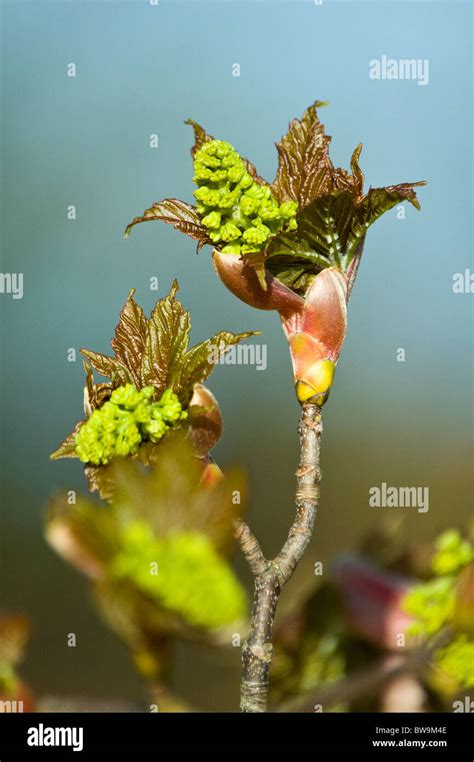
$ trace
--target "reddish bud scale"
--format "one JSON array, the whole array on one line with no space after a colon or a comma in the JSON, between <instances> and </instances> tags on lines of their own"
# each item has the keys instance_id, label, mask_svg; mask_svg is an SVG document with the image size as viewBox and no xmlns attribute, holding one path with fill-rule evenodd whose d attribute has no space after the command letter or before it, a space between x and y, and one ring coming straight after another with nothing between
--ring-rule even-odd
<instances>
[{"instance_id":1,"label":"reddish bud scale","mask_svg":"<svg viewBox=\"0 0 474 762\"><path fill-rule=\"evenodd\" d=\"M262 289L255 270L240 258L214 251L213 258L217 273L228 289L244 302L258 309L279 311L282 322L282 326L288 340L292 362L297 397L301 403L308 401L321 405L327 400L333 380L334 372L346 333L347 319L346 297L347 293L345 276L336 268L328 268L319 273L314 279L304 299L265 271L266 290Z\"/></svg>"}]
</instances>

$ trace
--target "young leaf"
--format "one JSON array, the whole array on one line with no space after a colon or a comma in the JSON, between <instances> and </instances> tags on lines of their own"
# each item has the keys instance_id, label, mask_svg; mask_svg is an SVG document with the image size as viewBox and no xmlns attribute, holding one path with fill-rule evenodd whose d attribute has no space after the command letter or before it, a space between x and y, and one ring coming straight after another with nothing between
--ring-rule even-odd
<instances>
[{"instance_id":1,"label":"young leaf","mask_svg":"<svg viewBox=\"0 0 474 762\"><path fill-rule=\"evenodd\" d=\"M205 142L209 142L214 139L212 136L208 135L206 131L203 127L193 120L189 118L190 119L185 120L185 124L189 125L193 128L195 141L191 149L191 154L193 161L195 156L195 155Z\"/></svg>"},{"instance_id":2,"label":"young leaf","mask_svg":"<svg viewBox=\"0 0 474 762\"><path fill-rule=\"evenodd\" d=\"M323 269L331 266L331 261L325 254L316 252L310 243L296 233L284 233L274 238L269 247L265 263L266 269L283 284L297 293L304 296L314 277Z\"/></svg>"},{"instance_id":3,"label":"young leaf","mask_svg":"<svg viewBox=\"0 0 474 762\"><path fill-rule=\"evenodd\" d=\"M84 390L84 411L89 418L94 409L101 406L110 396L114 388L112 383L103 383L95 384L91 366L87 363L84 363L84 367L86 374L86 378Z\"/></svg>"},{"instance_id":4,"label":"young leaf","mask_svg":"<svg viewBox=\"0 0 474 762\"><path fill-rule=\"evenodd\" d=\"M357 248L363 241L367 228L394 205L407 200L419 209L414 188L426 183L409 183L370 190L363 196L364 177L358 162L363 145L356 146L351 158L351 174L342 169L334 167L329 157L330 137L326 135L315 110L321 104L317 102L307 110L301 120L295 119L291 124L288 132L277 146L280 161L277 176L272 188L279 201L290 199L299 203L297 232L276 236L267 250L266 267L286 285L300 293L309 285L320 267L336 266L346 271ZM309 262L301 263L300 251L315 258L315 269L311 268ZM283 255L283 264L278 260Z\"/></svg>"},{"instance_id":5,"label":"young leaf","mask_svg":"<svg viewBox=\"0 0 474 762\"><path fill-rule=\"evenodd\" d=\"M128 238L133 227L137 224L149 221L161 221L173 225L174 228L194 239L198 241L199 248L210 242L207 229L202 224L198 213L196 207L181 200L171 198L155 203L140 216L135 218L125 229L125 238Z\"/></svg>"},{"instance_id":6,"label":"young leaf","mask_svg":"<svg viewBox=\"0 0 474 762\"><path fill-rule=\"evenodd\" d=\"M353 193L347 190L331 195L327 194L317 198L297 216L298 224L298 235L305 240L316 254L327 259L331 266L336 266L341 268L343 255L346 253L349 240L352 230L352 224L355 217L355 203Z\"/></svg>"},{"instance_id":7,"label":"young leaf","mask_svg":"<svg viewBox=\"0 0 474 762\"><path fill-rule=\"evenodd\" d=\"M179 397L190 397L195 385L206 380L223 354L232 346L249 337L260 334L257 332L247 332L239 334L235 334L225 331L221 331L209 339L195 346L184 356L179 375L174 388Z\"/></svg>"},{"instance_id":8,"label":"young leaf","mask_svg":"<svg viewBox=\"0 0 474 762\"><path fill-rule=\"evenodd\" d=\"M112 499L114 491L114 483L112 475L112 468L111 464L98 466L90 464L84 466L84 474L87 480L90 493L97 492L101 499L108 502ZM137 456L139 458L140 447Z\"/></svg>"},{"instance_id":9,"label":"young leaf","mask_svg":"<svg viewBox=\"0 0 474 762\"><path fill-rule=\"evenodd\" d=\"M352 179L351 183L356 200L361 200L363 193L364 176L359 166L358 162L362 149L362 144L359 144L354 151L352 155L350 165L351 165Z\"/></svg>"},{"instance_id":10,"label":"young leaf","mask_svg":"<svg viewBox=\"0 0 474 762\"><path fill-rule=\"evenodd\" d=\"M129 370L122 365L117 359L85 349L81 349L81 354L88 360L90 364L97 372L106 377L113 379L116 386L132 382L132 378Z\"/></svg>"},{"instance_id":11,"label":"young leaf","mask_svg":"<svg viewBox=\"0 0 474 762\"><path fill-rule=\"evenodd\" d=\"M117 359L128 371L134 384L138 386L140 382L140 375L139 370L141 361L145 348L148 321L142 309L134 300L135 289L132 289L120 314L119 322L115 330L115 336L111 343Z\"/></svg>"},{"instance_id":12,"label":"young leaf","mask_svg":"<svg viewBox=\"0 0 474 762\"><path fill-rule=\"evenodd\" d=\"M147 328L143 355L141 360L140 377L141 386L153 385L157 395L162 394L165 389L171 386L188 346L191 326L189 312L184 310L181 304L175 297L179 287L178 283L175 279L168 296L157 302L151 314Z\"/></svg>"},{"instance_id":13,"label":"young leaf","mask_svg":"<svg viewBox=\"0 0 474 762\"><path fill-rule=\"evenodd\" d=\"M283 269L283 281L287 286L293 275L286 270L294 268L300 271L302 264L301 259L303 253L306 258L313 255L315 268L311 269L307 260L306 270L311 281L321 267L335 266L345 271L349 265L356 250L362 241L369 227L384 213L403 201L408 201L416 208L420 208L414 188L426 184L422 182L372 189L359 200L357 194L361 187L362 179L361 172L353 190L345 190L317 197L297 215L298 228L296 232L276 237L269 250L266 267L280 279L275 266L279 264L279 257L284 256L284 260L288 267Z\"/></svg>"},{"instance_id":14,"label":"young leaf","mask_svg":"<svg viewBox=\"0 0 474 762\"><path fill-rule=\"evenodd\" d=\"M276 179L272 186L272 191L280 203L287 200L294 200L302 209L306 206L315 198L321 194L331 192L334 187L334 168L328 154L331 138L324 133L324 126L320 123L317 113L317 107L327 104L317 101L308 108L301 120L295 119L291 122L288 132L276 146L279 157L279 165Z\"/></svg>"},{"instance_id":15,"label":"young leaf","mask_svg":"<svg viewBox=\"0 0 474 762\"><path fill-rule=\"evenodd\" d=\"M79 421L76 425L74 429L50 456L50 460L57 460L63 458L76 458L76 436L79 430L84 423L84 421Z\"/></svg>"}]
</instances>

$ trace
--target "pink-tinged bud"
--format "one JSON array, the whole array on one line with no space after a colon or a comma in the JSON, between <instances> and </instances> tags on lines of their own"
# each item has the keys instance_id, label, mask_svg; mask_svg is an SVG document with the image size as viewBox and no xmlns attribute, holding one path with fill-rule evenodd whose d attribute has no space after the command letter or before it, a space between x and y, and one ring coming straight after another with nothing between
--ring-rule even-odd
<instances>
[{"instance_id":1,"label":"pink-tinged bud","mask_svg":"<svg viewBox=\"0 0 474 762\"><path fill-rule=\"evenodd\" d=\"M410 581L396 574L383 570L360 558L348 556L337 560L332 568L332 577L341 593L346 617L349 625L356 633L376 645L389 650L395 650L405 643L404 634L413 620L404 610L403 603L405 597L413 585Z\"/></svg>"},{"instance_id":2,"label":"pink-tinged bud","mask_svg":"<svg viewBox=\"0 0 474 762\"><path fill-rule=\"evenodd\" d=\"M193 394L190 403L190 407L197 406L203 410L191 416L190 436L196 451L199 456L207 456L210 451L220 438L222 433L222 418L220 409L216 399L209 389L198 383L194 385Z\"/></svg>"},{"instance_id":3,"label":"pink-tinged bud","mask_svg":"<svg viewBox=\"0 0 474 762\"><path fill-rule=\"evenodd\" d=\"M292 361L297 397L301 403L309 401L321 406L327 401L332 384L336 364L344 341L347 324L346 284L344 275L335 268L328 268L319 273L314 279L306 295L303 312L286 318L282 315L283 328L288 339Z\"/></svg>"},{"instance_id":4,"label":"pink-tinged bud","mask_svg":"<svg viewBox=\"0 0 474 762\"><path fill-rule=\"evenodd\" d=\"M347 327L346 280L342 272L335 268L324 269L314 279L304 299L287 287L265 270L266 291L262 287L255 270L238 256L225 254L215 250L213 256L215 268L221 280L232 293L249 305L262 310L276 310L280 314L283 329L288 339L293 367L296 394L301 403L310 402L322 406L328 398L334 375L335 368L343 343Z\"/></svg>"},{"instance_id":5,"label":"pink-tinged bud","mask_svg":"<svg viewBox=\"0 0 474 762\"><path fill-rule=\"evenodd\" d=\"M255 269L238 256L225 254L214 249L213 256L214 265L218 275L226 287L236 296L247 304L258 309L267 310L277 310L281 313L290 316L293 312L302 310L304 306L304 299L288 288L265 270L266 290L263 289L258 279Z\"/></svg>"}]
</instances>

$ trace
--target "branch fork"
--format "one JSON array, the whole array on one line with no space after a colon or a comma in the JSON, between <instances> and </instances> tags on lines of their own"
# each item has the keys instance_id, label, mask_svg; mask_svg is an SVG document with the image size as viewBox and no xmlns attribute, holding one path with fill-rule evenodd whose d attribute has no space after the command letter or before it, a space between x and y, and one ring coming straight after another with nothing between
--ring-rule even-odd
<instances>
[{"instance_id":1,"label":"branch fork","mask_svg":"<svg viewBox=\"0 0 474 762\"><path fill-rule=\"evenodd\" d=\"M296 515L280 553L272 560L266 559L255 536L249 526L240 519L236 521L235 536L254 576L254 595L249 633L242 650L241 711L245 713L261 713L266 711L268 699L269 672L273 655L273 628L276 609L283 588L293 574L311 539L319 501L319 484L321 479L320 460L320 440L322 432L321 408L310 402L302 405L302 412L298 430L300 442L300 460L296 473L297 485L295 501Z\"/></svg>"}]
</instances>

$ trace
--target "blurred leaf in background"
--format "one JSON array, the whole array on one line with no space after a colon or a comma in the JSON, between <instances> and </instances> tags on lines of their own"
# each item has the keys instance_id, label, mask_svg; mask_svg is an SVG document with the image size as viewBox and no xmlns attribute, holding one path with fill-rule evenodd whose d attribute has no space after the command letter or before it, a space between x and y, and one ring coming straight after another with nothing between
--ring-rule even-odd
<instances>
[{"instance_id":1,"label":"blurred leaf in background","mask_svg":"<svg viewBox=\"0 0 474 762\"><path fill-rule=\"evenodd\" d=\"M232 633L244 626L247 613L247 597L229 562L229 554L232 548L233 522L243 508L246 496L245 478L239 470L230 471L225 479L210 481L205 477L206 467L182 432L176 432L161 445L159 461L147 467L137 461L117 459L110 466L114 485L114 495L110 504L98 504L80 495L71 505L66 494L59 494L52 500L47 514L45 531L49 544L64 558L92 580L94 594L103 617L129 646L140 673L151 682L167 680L170 675L172 638L178 637L200 643L216 645L230 643Z\"/></svg>"}]
</instances>

